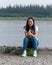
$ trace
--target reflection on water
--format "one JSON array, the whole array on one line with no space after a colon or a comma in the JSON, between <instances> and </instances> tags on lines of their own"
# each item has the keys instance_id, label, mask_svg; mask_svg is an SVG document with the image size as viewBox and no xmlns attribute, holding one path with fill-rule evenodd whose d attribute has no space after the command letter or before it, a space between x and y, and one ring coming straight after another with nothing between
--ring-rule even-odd
<instances>
[{"instance_id":1,"label":"reflection on water","mask_svg":"<svg viewBox=\"0 0 52 65\"><path fill-rule=\"evenodd\" d=\"M23 44L23 38L25 37L24 34L23 26L25 25L26 21L24 20L0 20L0 46L4 46L2 45L9 46L22 46ZM36 21L36 23L39 27L39 37L38 35L39 41L39 47L52 47L52 22L50 21Z\"/></svg>"}]
</instances>

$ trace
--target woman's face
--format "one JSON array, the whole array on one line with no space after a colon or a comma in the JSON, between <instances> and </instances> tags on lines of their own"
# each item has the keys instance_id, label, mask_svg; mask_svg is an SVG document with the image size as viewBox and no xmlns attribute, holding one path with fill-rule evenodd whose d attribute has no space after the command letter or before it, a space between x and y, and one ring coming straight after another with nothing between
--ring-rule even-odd
<instances>
[{"instance_id":1,"label":"woman's face","mask_svg":"<svg viewBox=\"0 0 52 65\"><path fill-rule=\"evenodd\" d=\"M28 22L29 27L32 27L33 25L34 24L32 19L29 19Z\"/></svg>"}]
</instances>

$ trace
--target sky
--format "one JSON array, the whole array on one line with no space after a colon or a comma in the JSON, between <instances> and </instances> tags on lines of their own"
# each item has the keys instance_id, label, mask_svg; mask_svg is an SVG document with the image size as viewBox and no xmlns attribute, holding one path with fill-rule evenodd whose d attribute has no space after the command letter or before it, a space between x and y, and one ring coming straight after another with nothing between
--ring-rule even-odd
<instances>
[{"instance_id":1,"label":"sky","mask_svg":"<svg viewBox=\"0 0 52 65\"><path fill-rule=\"evenodd\" d=\"M14 6L15 5L19 5L26 6L31 4L32 5L41 5L39 6L44 5L42 6L51 5L52 4L52 0L0 0L0 8L10 6L8 5Z\"/></svg>"}]
</instances>

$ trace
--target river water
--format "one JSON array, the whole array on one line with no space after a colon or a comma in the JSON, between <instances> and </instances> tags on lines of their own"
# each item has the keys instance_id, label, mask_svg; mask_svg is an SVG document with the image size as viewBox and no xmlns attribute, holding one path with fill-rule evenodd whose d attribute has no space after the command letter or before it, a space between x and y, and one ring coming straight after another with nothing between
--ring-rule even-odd
<instances>
[{"instance_id":1,"label":"river water","mask_svg":"<svg viewBox=\"0 0 52 65\"><path fill-rule=\"evenodd\" d=\"M15 47L19 46L23 46L23 38L25 37L23 28L26 23L26 20L0 20L0 46L17 46ZM42 20L44 21L39 20L41 21L36 21L36 25L38 25L39 29L39 37L38 35L39 41L39 47L52 47L52 21L48 21Z\"/></svg>"}]
</instances>

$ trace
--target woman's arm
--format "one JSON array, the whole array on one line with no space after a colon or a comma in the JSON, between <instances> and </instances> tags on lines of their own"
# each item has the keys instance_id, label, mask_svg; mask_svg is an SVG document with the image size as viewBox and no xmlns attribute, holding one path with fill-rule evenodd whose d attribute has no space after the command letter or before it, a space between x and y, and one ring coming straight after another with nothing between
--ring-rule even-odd
<instances>
[{"instance_id":1,"label":"woman's arm","mask_svg":"<svg viewBox=\"0 0 52 65\"><path fill-rule=\"evenodd\" d=\"M30 34L34 37L37 37L38 35L38 31L37 30L34 34Z\"/></svg>"},{"instance_id":2,"label":"woman's arm","mask_svg":"<svg viewBox=\"0 0 52 65\"><path fill-rule=\"evenodd\" d=\"M30 32L28 32L29 37L30 36L37 37L38 35L38 31L37 31L33 34Z\"/></svg>"},{"instance_id":3,"label":"woman's arm","mask_svg":"<svg viewBox=\"0 0 52 65\"><path fill-rule=\"evenodd\" d=\"M38 35L38 26L36 26L35 29L35 33L31 35L34 37L37 37Z\"/></svg>"},{"instance_id":4,"label":"woman's arm","mask_svg":"<svg viewBox=\"0 0 52 65\"><path fill-rule=\"evenodd\" d=\"M29 36L29 32L25 31L24 34L25 32L25 36Z\"/></svg>"},{"instance_id":5,"label":"woman's arm","mask_svg":"<svg viewBox=\"0 0 52 65\"><path fill-rule=\"evenodd\" d=\"M26 30L25 35L26 36L30 36L37 37L38 35L38 31L36 31L33 35L31 32L27 32Z\"/></svg>"}]
</instances>

